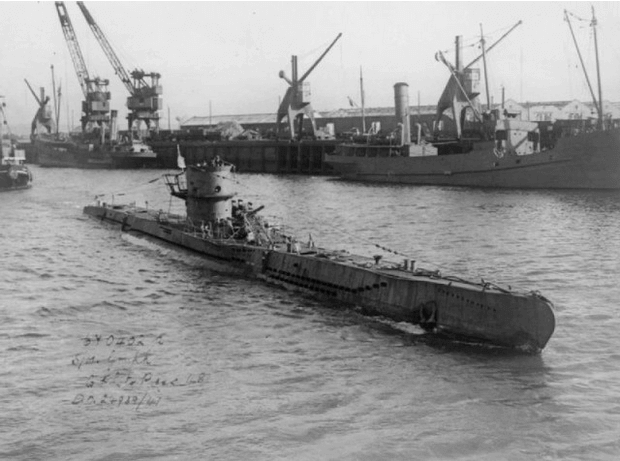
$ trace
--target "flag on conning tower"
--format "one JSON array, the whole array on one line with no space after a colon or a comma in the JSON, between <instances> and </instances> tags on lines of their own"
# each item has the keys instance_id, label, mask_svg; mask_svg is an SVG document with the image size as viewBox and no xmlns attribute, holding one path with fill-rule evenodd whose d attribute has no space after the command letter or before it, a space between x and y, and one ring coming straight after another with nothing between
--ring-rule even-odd
<instances>
[{"instance_id":1,"label":"flag on conning tower","mask_svg":"<svg viewBox=\"0 0 620 461\"><path fill-rule=\"evenodd\" d=\"M184 158L182 157L179 144L177 144L177 165L179 169L185 170L186 168L186 166Z\"/></svg>"}]
</instances>

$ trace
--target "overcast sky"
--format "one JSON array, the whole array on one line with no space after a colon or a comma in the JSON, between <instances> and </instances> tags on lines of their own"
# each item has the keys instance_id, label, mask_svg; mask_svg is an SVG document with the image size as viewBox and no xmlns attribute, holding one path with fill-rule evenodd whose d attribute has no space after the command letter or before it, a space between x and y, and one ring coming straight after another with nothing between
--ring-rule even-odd
<instances>
[{"instance_id":1,"label":"overcast sky","mask_svg":"<svg viewBox=\"0 0 620 461\"><path fill-rule=\"evenodd\" d=\"M84 2L127 69L140 68L161 73L164 105L162 128L166 128L169 107L173 128L178 127L175 119L208 114L210 102L213 115L274 113L288 85L277 76L281 69L290 75L291 55L298 55L300 75L307 70L341 31L343 36L309 77L314 110L331 110L350 106L347 96L359 103L359 73L362 66L367 107L393 107L393 85L398 82L409 83L410 103L436 104L449 75L445 66L434 59L436 51L443 50L451 61L454 57L454 36L462 35L466 62L477 56L481 23L489 45L520 20L524 22L488 55L489 85L492 98L499 103L504 85L506 97L520 101L591 100L563 12L565 8L585 21L571 20L592 82L596 85L594 42L590 24L592 4L597 14L604 100L620 101L620 2L313 2L303 1L271 2ZM61 128L65 130L67 110L77 123L82 96L53 2L2 2L0 6L0 93L5 96L12 125L29 124L37 107L25 84L25 77L36 87L44 86L51 93L51 64L55 66L56 80L63 86ZM65 2L91 75L111 79L112 105L125 118L127 92L110 65L75 2Z\"/></svg>"}]
</instances>

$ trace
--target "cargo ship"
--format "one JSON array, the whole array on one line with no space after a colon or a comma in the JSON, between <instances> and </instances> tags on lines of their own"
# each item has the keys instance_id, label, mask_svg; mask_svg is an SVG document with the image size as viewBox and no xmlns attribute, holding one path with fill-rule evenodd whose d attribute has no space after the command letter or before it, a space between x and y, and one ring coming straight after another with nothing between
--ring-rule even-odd
<instances>
[{"instance_id":1,"label":"cargo ship","mask_svg":"<svg viewBox=\"0 0 620 461\"><path fill-rule=\"evenodd\" d=\"M365 314L378 315L397 321L418 325L431 334L518 350L527 353L538 353L546 346L556 326L552 303L538 292L521 292L502 288L486 281L478 283L420 268L410 258L399 262L386 261L378 255L372 258L319 247L311 238L304 243L266 221L259 213L263 207L254 208L240 200L230 188L232 165L215 158L205 164L190 166L180 173L164 175L171 195L185 201L186 216L134 206L105 203L100 200L84 208L84 213L101 222L110 222L120 226L121 230L152 237L201 254L219 270L261 280L275 286L302 292L358 308Z\"/></svg>"},{"instance_id":2,"label":"cargo ship","mask_svg":"<svg viewBox=\"0 0 620 461\"><path fill-rule=\"evenodd\" d=\"M351 144L344 143L337 147L333 154L326 153L325 162L343 178L356 181L411 184L509 188L600 189L620 189L620 129L596 130L569 137L549 138L547 142L540 142L541 133L536 123L507 119L497 120L494 133L496 139L487 141L469 141L462 138L458 141L435 141L396 145Z\"/></svg>"},{"instance_id":3,"label":"cargo ship","mask_svg":"<svg viewBox=\"0 0 620 461\"><path fill-rule=\"evenodd\" d=\"M58 132L58 120L52 117L51 101L42 87L38 96L29 83L25 81L38 105L38 108L31 125L31 144L37 163L43 167L86 168L90 169L103 168L127 168L154 167L158 165L157 156L150 147L138 139L134 139L132 134L119 135L116 125L117 111L110 111L105 88L108 82L97 78L90 83L97 89L88 93L90 107L103 108L97 112L89 109L82 119L81 131L67 134ZM89 107L88 103L83 105L84 109Z\"/></svg>"},{"instance_id":4,"label":"cargo ship","mask_svg":"<svg viewBox=\"0 0 620 461\"><path fill-rule=\"evenodd\" d=\"M60 109L60 91L56 93L53 65L51 66L54 103L53 118L50 106L50 98L45 96L43 88L39 97L32 88L29 82L25 80L39 107L32 124L31 137L39 164L45 167L103 168L129 168L157 166L157 155L141 140L138 132L132 129L133 112L130 118L128 135L120 136L117 129L117 110L110 110L110 101L109 80L97 77L91 77L84 58L74 29L64 2L54 2L61 26L84 98L81 105L81 130L76 133L62 134L58 132ZM134 88L131 78L120 64L114 52L109 48L109 44L83 4L77 3L107 54L112 53L111 57L117 65L115 71L131 91L135 90L137 96L144 96L138 88ZM145 73L137 71L131 75L141 85ZM135 99L132 92L131 103Z\"/></svg>"},{"instance_id":5,"label":"cargo ship","mask_svg":"<svg viewBox=\"0 0 620 461\"><path fill-rule=\"evenodd\" d=\"M515 119L505 111L495 110L481 111L479 100L479 70L471 67L480 57L463 67L460 37L457 37L456 63L452 64L439 52L435 57L447 66L451 75L438 103L435 120L439 121L446 110L451 109L456 133L443 133L441 123L437 123L429 134L419 124L411 134L407 83L395 84L395 116L402 121L400 136L380 141L370 139L365 143L342 143L333 154L325 154L325 162L345 179L360 181L431 185L522 188L620 189L620 129L603 116L600 83L598 101L592 93L598 116L596 120L585 121L577 128L563 131L559 125L543 124ZM597 25L594 15L592 24Z\"/></svg>"}]
</instances>

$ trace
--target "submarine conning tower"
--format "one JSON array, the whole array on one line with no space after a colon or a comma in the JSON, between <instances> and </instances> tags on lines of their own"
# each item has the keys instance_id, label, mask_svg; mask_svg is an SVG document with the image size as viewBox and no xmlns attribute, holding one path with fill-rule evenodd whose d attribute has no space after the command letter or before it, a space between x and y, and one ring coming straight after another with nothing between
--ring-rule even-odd
<instances>
[{"instance_id":1,"label":"submarine conning tower","mask_svg":"<svg viewBox=\"0 0 620 461\"><path fill-rule=\"evenodd\" d=\"M218 221L218 220L231 218L232 214L231 207L231 198L237 193L229 191L227 186L231 183L225 177L232 171L233 165L219 162L211 162L213 164L190 166L186 169L187 192L186 205L187 217L196 225L204 224Z\"/></svg>"}]
</instances>

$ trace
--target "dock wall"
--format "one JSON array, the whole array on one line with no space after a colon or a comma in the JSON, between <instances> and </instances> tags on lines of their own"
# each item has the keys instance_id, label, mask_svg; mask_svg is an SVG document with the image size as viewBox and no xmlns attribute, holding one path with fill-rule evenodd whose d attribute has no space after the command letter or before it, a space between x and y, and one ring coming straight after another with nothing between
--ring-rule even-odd
<instances>
[{"instance_id":1,"label":"dock wall","mask_svg":"<svg viewBox=\"0 0 620 461\"><path fill-rule=\"evenodd\" d=\"M238 171L245 172L280 174L302 174L319 175L332 174L332 169L324 163L324 154L334 152L339 141L304 141L300 142L280 141L246 140L248 141L182 141L178 142L170 141L157 141L150 143L158 158L159 164L166 168L177 168L177 145L187 165L191 165L207 161L217 156L227 162L234 164Z\"/></svg>"}]
</instances>

